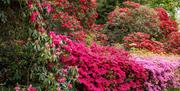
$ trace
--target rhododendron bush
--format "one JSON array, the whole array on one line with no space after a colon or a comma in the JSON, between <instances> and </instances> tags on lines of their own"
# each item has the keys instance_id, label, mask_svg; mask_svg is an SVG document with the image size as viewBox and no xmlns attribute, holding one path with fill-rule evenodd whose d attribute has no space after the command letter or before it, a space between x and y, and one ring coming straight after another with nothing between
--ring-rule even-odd
<instances>
[{"instance_id":1,"label":"rhododendron bush","mask_svg":"<svg viewBox=\"0 0 180 91\"><path fill-rule=\"evenodd\" d=\"M155 41L154 41L150 39L151 37L149 34L138 32L134 33L131 33L124 37L123 40L124 38L124 43L125 47L130 48L134 47L139 48L144 48L149 50L153 52L164 52L164 46L161 42Z\"/></svg>"},{"instance_id":2,"label":"rhododendron bush","mask_svg":"<svg viewBox=\"0 0 180 91\"><path fill-rule=\"evenodd\" d=\"M147 33L151 35L156 38L163 35L162 34L161 31L159 27L159 23L158 16L154 10L145 6L142 6L136 3L132 3L126 2L123 4L128 5L127 7L123 7L123 8L118 7L113 11L109 13L108 18L108 23L106 25L107 28L104 29L104 32L108 35L109 41L112 41L113 43L122 42L123 37L132 32L140 32Z\"/></svg>"},{"instance_id":3,"label":"rhododendron bush","mask_svg":"<svg viewBox=\"0 0 180 91\"><path fill-rule=\"evenodd\" d=\"M96 24L95 22L98 15L96 11L98 4L95 0L28 0L25 5L27 5L24 14L25 17L23 22L28 26L27 38L23 42L18 44L22 47L22 57L15 63L11 64L16 66L20 78L16 77L16 79L11 81L14 87L15 91L27 90L28 91L158 91L165 90L169 88L175 88L180 86L178 70L180 66L180 57L173 58L154 56L156 57L142 57L139 55L133 55L125 49L137 48L144 49L157 53L168 52L178 54L180 45L179 40L180 36L177 28L177 23L171 20L164 9L160 8L153 9L133 2L127 1L123 3L124 7L118 7L107 16L108 21L105 25L101 24ZM119 43L124 46L121 49L113 45Z\"/></svg>"},{"instance_id":4,"label":"rhododendron bush","mask_svg":"<svg viewBox=\"0 0 180 91\"><path fill-rule=\"evenodd\" d=\"M179 45L178 41L177 41L175 41L174 37L167 37L172 35L170 34L173 33L177 36L180 33L176 32L178 31L177 22L171 19L167 12L162 8L149 8L145 6L141 5L137 3L127 1L123 3L126 6L124 7L118 7L108 15L108 22L104 30L104 33L107 34L109 41L109 43L121 43L125 42L125 44L124 46L129 49L130 48L134 47L145 48L151 51L156 52L173 52L174 54L178 54ZM151 37L147 38L146 37L148 36L143 36L140 39L133 36L140 36L135 34L137 33L138 34L143 33L141 34L145 33L149 35ZM173 47L176 47L177 51L169 47L167 47L174 43L174 44L178 45ZM171 42L168 46L166 40L170 40L174 42L173 43ZM135 44L130 47L131 43ZM177 40L180 38L178 37L177 37Z\"/></svg>"}]
</instances>

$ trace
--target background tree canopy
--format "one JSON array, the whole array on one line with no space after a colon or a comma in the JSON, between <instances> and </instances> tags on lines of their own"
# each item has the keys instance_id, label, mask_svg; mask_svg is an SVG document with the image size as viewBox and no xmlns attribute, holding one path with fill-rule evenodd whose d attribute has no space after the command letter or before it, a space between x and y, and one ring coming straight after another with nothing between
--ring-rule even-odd
<instances>
[{"instance_id":1,"label":"background tree canopy","mask_svg":"<svg viewBox=\"0 0 180 91\"><path fill-rule=\"evenodd\" d=\"M127 1L131 1L136 2L141 4L146 5L153 8L156 7L162 7L166 10L167 10L173 20L174 19L177 17L175 17L176 9L180 7L180 1L178 0L97 0L99 5L98 9L99 17L97 20L97 23L104 23L105 19L105 18L109 12L110 12L117 6L123 7L122 2Z\"/></svg>"}]
</instances>

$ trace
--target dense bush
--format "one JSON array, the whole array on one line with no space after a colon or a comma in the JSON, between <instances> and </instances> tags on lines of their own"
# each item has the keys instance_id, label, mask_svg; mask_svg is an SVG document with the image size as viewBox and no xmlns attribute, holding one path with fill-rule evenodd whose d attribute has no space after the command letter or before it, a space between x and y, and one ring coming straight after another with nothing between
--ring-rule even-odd
<instances>
[{"instance_id":1,"label":"dense bush","mask_svg":"<svg viewBox=\"0 0 180 91\"><path fill-rule=\"evenodd\" d=\"M171 58L171 59L167 57L160 56L146 57L140 57L136 55L137 56L133 56L133 59L139 64L143 65L143 67L149 71L149 75L150 74L148 79L146 83L145 84L147 85L148 89L148 91L160 91L164 90L168 88L176 88L180 86L180 81L179 83L180 77L180 75L178 74L177 74L179 66L180 59L178 57L177 59Z\"/></svg>"},{"instance_id":2,"label":"dense bush","mask_svg":"<svg viewBox=\"0 0 180 91\"><path fill-rule=\"evenodd\" d=\"M30 21L32 24L32 28L31 28L29 37L33 38L27 42L27 46L33 46L28 50L34 51L36 56L34 59L37 59L37 61L32 60L31 65L36 69L32 69L31 75L36 76L35 78L31 78L31 83L38 83L41 85L36 87L39 89L45 89L54 90L59 87L63 90L76 90L75 86L77 86L76 75L77 74L76 69L70 69L77 65L79 75L78 79L80 83L80 86L83 86L83 89L91 90L99 89L103 90L104 89L122 89L121 86L125 85L127 89L145 89L143 85L144 81L146 80L146 76L145 71L142 67L137 65L128 59L128 56L126 52L120 53L124 51L111 47L106 47L95 45L91 46L90 48L85 46L85 44L71 41L69 38L63 35L56 35L52 32L50 32L50 40L46 34L47 34L46 26L48 30L50 28L46 23L46 19L42 16L44 16L43 12L47 12L46 17L49 15L49 18L54 18L48 13L48 7L46 5L50 4L47 2L42 2L44 3L36 2L43 6L42 7L47 8L45 11L41 11L41 6L37 6L39 8L31 7L34 6L33 2L29 2L29 7L31 11L30 14ZM87 78L84 77L88 77L95 80L101 78L105 80L107 84L104 84L104 82L93 82L89 79L91 84L87 84L83 81ZM66 16L67 12L61 12L63 13L54 14L58 16L60 21L66 19L65 17L69 18L72 17L67 15ZM105 64L109 67L113 66L117 66L117 68L114 67L113 69L109 70L109 68L105 69L103 65ZM95 71L101 71L104 70L105 73L99 74L97 73L93 75L92 72ZM109 59L110 56L115 57L114 61ZM117 75L112 78L107 76ZM132 85L126 85L129 81ZM92 65L92 69L89 63L90 61ZM106 85L108 86L105 88L101 88ZM66 27L67 29L71 29L71 27ZM75 27L80 25L74 24ZM62 15L65 14L65 16L61 18ZM87 71L87 67L91 71ZM70 22L71 20L67 20L65 21ZM101 69L101 65L104 68L104 69ZM118 73L122 72L124 75ZM119 61L118 64L115 62ZM59 29L64 29L63 27ZM82 72L87 72L85 74ZM98 68L93 68L93 67L97 67ZM64 74L64 70L66 70ZM139 68L140 69L134 69ZM34 30L33 28L34 25ZM109 73L110 70L110 75Z\"/></svg>"},{"instance_id":3,"label":"dense bush","mask_svg":"<svg viewBox=\"0 0 180 91\"><path fill-rule=\"evenodd\" d=\"M165 41L166 49L166 50L171 52L174 53L180 54L180 33L178 32L173 32L168 35L168 39L166 43Z\"/></svg>"},{"instance_id":4,"label":"dense bush","mask_svg":"<svg viewBox=\"0 0 180 91\"><path fill-rule=\"evenodd\" d=\"M130 1L142 4L143 5L145 5L152 8L161 7L165 9L166 11L167 9L167 11L171 17L171 18L175 20L176 19L175 15L176 13L176 9L180 7L180 4L178 0L172 0L174 1L169 0L165 0L161 1L157 0L97 0L98 4L97 13L98 11L99 16L100 17L98 17L96 22L98 23L105 24L107 20L107 18L106 18L108 14L109 13L113 11L116 7L116 6L125 7L121 4L125 1Z\"/></svg>"},{"instance_id":5,"label":"dense bush","mask_svg":"<svg viewBox=\"0 0 180 91\"><path fill-rule=\"evenodd\" d=\"M162 36L162 34L159 27L159 23L158 16L154 10L150 8L148 8L144 6L142 6L136 3L132 3L126 2L123 4L129 4L127 5L132 7L123 8L119 8L117 7L114 11L109 14L108 18L109 20L107 25L105 26L108 27L104 30L106 34L107 34L110 41L115 42L122 42L123 37L132 32L141 32L150 34L153 37L157 39L160 37L158 36Z\"/></svg>"},{"instance_id":6,"label":"dense bush","mask_svg":"<svg viewBox=\"0 0 180 91\"><path fill-rule=\"evenodd\" d=\"M135 32L137 33L131 33L126 36L123 38L124 42L124 46L129 49L130 48L134 47L137 48L142 48L147 49L154 52L164 52L164 45L160 42L151 40L151 36L148 34L143 33L139 32Z\"/></svg>"},{"instance_id":7,"label":"dense bush","mask_svg":"<svg viewBox=\"0 0 180 91\"><path fill-rule=\"evenodd\" d=\"M61 53L60 57L61 61L65 63L67 64L65 65L77 65L78 69L78 80L80 83L81 88L78 89L86 90L90 91L90 90L94 91L115 90L142 90L146 88L142 85L145 81L147 76L146 72L141 66L136 64L133 60L129 60L129 54L123 50L112 47L105 46L101 46L96 44L92 44L92 46L88 47L86 47L86 45L82 43L77 43L70 40L66 37L61 35L55 35L56 34L52 33L49 35L52 37L54 46L57 46L59 50L64 50L68 52L68 54ZM63 45L62 43L67 43L67 45Z\"/></svg>"},{"instance_id":8,"label":"dense bush","mask_svg":"<svg viewBox=\"0 0 180 91\"><path fill-rule=\"evenodd\" d=\"M162 8L155 8L155 10L158 14L160 21L160 27L164 36L165 36L166 38L169 33L178 31L177 24L177 22L173 20L170 19L167 12L165 12L167 11Z\"/></svg>"},{"instance_id":9,"label":"dense bush","mask_svg":"<svg viewBox=\"0 0 180 91\"><path fill-rule=\"evenodd\" d=\"M156 9L146 7L137 3L127 1L122 3L128 7L122 8L117 7L113 12L111 12L108 16L108 22L105 26L104 30L103 30L106 35L107 35L109 44L116 43L121 43L125 44L124 46L129 49L129 48L136 47L141 48L145 48L154 52L172 52L173 50L173 53L178 54L178 51L179 45L178 41L172 40L168 37L173 32L175 32L176 36L178 34L177 30L178 32L177 22L173 20L171 20L166 11L162 8L154 8ZM171 45L166 45L169 44L165 41L170 40L176 44L178 45L174 46L177 50L177 51L174 50L167 47ZM149 36L147 39L147 36L143 36L144 34L142 33L147 33L144 35L148 35ZM135 44L130 47L131 43ZM124 38L124 42L123 40Z\"/></svg>"}]
</instances>

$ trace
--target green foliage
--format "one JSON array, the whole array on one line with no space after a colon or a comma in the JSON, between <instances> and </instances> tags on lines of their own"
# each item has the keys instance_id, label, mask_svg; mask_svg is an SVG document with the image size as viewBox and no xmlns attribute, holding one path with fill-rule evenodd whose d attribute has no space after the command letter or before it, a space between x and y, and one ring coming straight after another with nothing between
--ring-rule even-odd
<instances>
[{"instance_id":1,"label":"green foliage","mask_svg":"<svg viewBox=\"0 0 180 91\"><path fill-rule=\"evenodd\" d=\"M162 7L166 10L167 10L170 15L170 17L171 15L174 20L175 18L176 8L179 8L180 7L180 3L179 0L148 0L146 1L148 5L149 6L153 8L156 7Z\"/></svg>"},{"instance_id":2,"label":"green foliage","mask_svg":"<svg viewBox=\"0 0 180 91\"><path fill-rule=\"evenodd\" d=\"M109 12L113 11L115 9L115 5L116 7L117 5L118 0L97 0L98 2L98 7L97 11L99 15L96 22L102 24L104 24L106 20L106 18ZM121 1L123 0L119 0Z\"/></svg>"},{"instance_id":3,"label":"green foliage","mask_svg":"<svg viewBox=\"0 0 180 91\"><path fill-rule=\"evenodd\" d=\"M10 1L12 0L1 0L1 3L6 4L10 4Z\"/></svg>"},{"instance_id":4,"label":"green foliage","mask_svg":"<svg viewBox=\"0 0 180 91\"><path fill-rule=\"evenodd\" d=\"M0 83L10 84L14 84L22 78L24 74L27 74L23 72L22 73L23 68L21 65L20 65L22 60L26 60L27 55L24 55L24 51L22 46L26 40L27 38L27 26L23 21L22 23L23 17L22 13L23 9L19 7L21 6L16 6L17 10L13 10L16 8L10 7L10 3L7 3L10 1L3 0L5 1L1 1L1 5L4 6L0 8L4 14L4 17L6 18L1 17L0 26L1 27L0 34L0 66L2 66L2 68L0 70L0 79L2 76L2 80L1 78ZM22 70L18 70L15 68L21 69L22 69ZM2 4L2 2L4 2L3 5ZM22 64L24 64L23 62ZM26 67L25 65L24 67Z\"/></svg>"},{"instance_id":5,"label":"green foliage","mask_svg":"<svg viewBox=\"0 0 180 91\"><path fill-rule=\"evenodd\" d=\"M166 91L179 91L180 89L180 88L171 88Z\"/></svg>"}]
</instances>

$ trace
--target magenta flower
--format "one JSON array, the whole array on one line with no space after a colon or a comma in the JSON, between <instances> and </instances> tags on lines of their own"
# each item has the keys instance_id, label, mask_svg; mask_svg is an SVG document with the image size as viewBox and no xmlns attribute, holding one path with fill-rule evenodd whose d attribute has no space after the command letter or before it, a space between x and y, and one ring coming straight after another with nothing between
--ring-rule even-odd
<instances>
[{"instance_id":1,"label":"magenta flower","mask_svg":"<svg viewBox=\"0 0 180 91\"><path fill-rule=\"evenodd\" d=\"M32 87L32 84L30 84L27 90L30 91L37 91L36 88Z\"/></svg>"}]
</instances>

